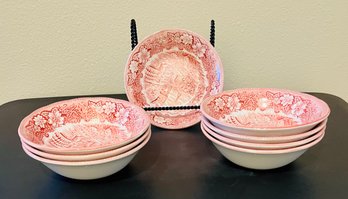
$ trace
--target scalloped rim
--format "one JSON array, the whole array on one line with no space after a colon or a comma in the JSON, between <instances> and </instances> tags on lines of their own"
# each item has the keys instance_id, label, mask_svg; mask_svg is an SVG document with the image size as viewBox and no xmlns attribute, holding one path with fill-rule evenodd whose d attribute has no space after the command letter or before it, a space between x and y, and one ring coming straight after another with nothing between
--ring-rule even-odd
<instances>
[{"instance_id":1,"label":"scalloped rim","mask_svg":"<svg viewBox=\"0 0 348 199\"><path fill-rule=\"evenodd\" d=\"M298 139L304 138L312 135L316 133L322 129L327 126L326 125L328 120L327 119L322 122L317 126L309 131L302 133L292 135L276 136L255 136L249 135L239 134L232 132L225 131L221 129L220 129L213 125L203 116L202 117L202 121L208 128L217 133L218 133L227 138L236 139L240 139L247 140L251 142L264 141L277 141L281 142L289 140Z\"/></svg>"},{"instance_id":2,"label":"scalloped rim","mask_svg":"<svg viewBox=\"0 0 348 199\"><path fill-rule=\"evenodd\" d=\"M60 161L89 161L107 158L114 156L119 155L133 148L139 144L147 138L151 133L151 129L148 129L146 133L144 134L139 138L125 146L111 150L103 152L90 154L80 155L67 155L55 154L47 153L43 151L41 151L32 147L21 140L22 144L22 146L32 153L43 158Z\"/></svg>"},{"instance_id":3,"label":"scalloped rim","mask_svg":"<svg viewBox=\"0 0 348 199\"><path fill-rule=\"evenodd\" d=\"M228 90L212 96L206 98L202 104L200 109L202 114L209 120L211 121L230 128L245 130L255 130L264 131L281 130L294 129L318 124L324 120L328 117L330 113L330 109L326 102L312 95L306 94L301 92L293 91L285 89L271 88L240 88L238 89ZM290 126L292 127L244 127L232 125L232 124L221 121L209 115L207 111L206 110L207 104L210 103L213 98L221 96L225 94L233 93L234 92L250 91L254 91L257 90L266 90L278 92L284 92L300 96L315 102L321 107L324 113L323 116L315 120L305 124Z\"/></svg>"},{"instance_id":4,"label":"scalloped rim","mask_svg":"<svg viewBox=\"0 0 348 199\"><path fill-rule=\"evenodd\" d=\"M257 154L271 155L274 154L281 154L290 153L302 150L308 149L313 146L320 142L323 138L325 134L325 132L317 139L305 145L298 147L288 149L270 150L263 150L249 149L245 148L237 147L230 145L224 143L214 138L206 132L203 130L202 129L203 134L211 141L215 144L230 150L242 152L246 153Z\"/></svg>"},{"instance_id":5,"label":"scalloped rim","mask_svg":"<svg viewBox=\"0 0 348 199\"><path fill-rule=\"evenodd\" d=\"M120 159L125 158L137 152L147 144L151 137L151 132L146 139L140 144L134 148L130 150L125 153L107 158L97 160L87 161L78 161L74 162L64 161L52 160L40 157L27 150L23 145L22 148L27 155L34 159L43 163L54 164L52 165L72 166L82 166L95 165L107 163L114 161L116 161Z\"/></svg>"},{"instance_id":6,"label":"scalloped rim","mask_svg":"<svg viewBox=\"0 0 348 199\"><path fill-rule=\"evenodd\" d=\"M292 148L307 144L315 140L321 136L325 131L325 128L319 131L313 135L305 139L304 139L298 141L283 143L253 143L236 140L224 137L208 128L204 123L201 123L201 129L206 131L209 134L218 140L226 144L228 144L232 146L241 147L249 149L266 150L274 150Z\"/></svg>"}]
</instances>

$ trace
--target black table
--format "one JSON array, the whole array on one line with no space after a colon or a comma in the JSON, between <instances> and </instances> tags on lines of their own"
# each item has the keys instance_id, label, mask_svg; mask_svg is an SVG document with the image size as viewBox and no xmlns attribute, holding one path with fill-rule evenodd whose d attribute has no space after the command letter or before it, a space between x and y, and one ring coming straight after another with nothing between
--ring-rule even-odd
<instances>
[{"instance_id":1,"label":"black table","mask_svg":"<svg viewBox=\"0 0 348 199\"><path fill-rule=\"evenodd\" d=\"M318 93L311 93L327 102L331 108L331 112L325 137L319 144L309 150L294 162L282 168L264 171L251 170L240 167L228 161L217 151L209 140L204 137L198 125L182 130L168 130L152 127L153 135L150 141L124 169L113 175L102 179L87 181L74 180L59 176L37 161L30 158L22 151L17 131L20 121L33 110L56 101L72 98L71 97L29 99L14 101L0 106L0 199L25 198L113 198L242 198L308 198L348 198L348 104L343 100L333 95ZM126 99L124 94L105 96Z\"/></svg>"}]
</instances>

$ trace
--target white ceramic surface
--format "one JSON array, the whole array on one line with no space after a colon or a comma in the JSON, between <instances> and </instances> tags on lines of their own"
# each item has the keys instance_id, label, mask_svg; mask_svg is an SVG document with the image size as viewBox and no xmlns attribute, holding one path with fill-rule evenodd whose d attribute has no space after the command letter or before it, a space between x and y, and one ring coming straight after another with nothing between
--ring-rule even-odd
<instances>
[{"instance_id":1,"label":"white ceramic surface","mask_svg":"<svg viewBox=\"0 0 348 199\"><path fill-rule=\"evenodd\" d=\"M312 142L302 146L289 149L273 150L262 150L248 149L232 146L224 143L214 138L203 130L202 131L207 138L212 141L214 145L221 153L225 157L232 162L240 166L253 169L257 169L261 170L278 168L286 165L292 162L301 156L304 152L318 143L324 136L324 134L316 140Z\"/></svg>"},{"instance_id":2,"label":"white ceramic surface","mask_svg":"<svg viewBox=\"0 0 348 199\"><path fill-rule=\"evenodd\" d=\"M252 143L270 143L268 144L277 143L285 143L297 141L301 140L313 135L314 134L326 127L327 119L319 124L315 127L309 131L302 133L286 136L265 136L267 137L261 136L255 136L239 134L231 131L225 131L221 129L220 129L213 125L203 116L201 122L205 124L208 128L224 137L236 140Z\"/></svg>"},{"instance_id":3,"label":"white ceramic surface","mask_svg":"<svg viewBox=\"0 0 348 199\"><path fill-rule=\"evenodd\" d=\"M74 179L85 180L96 179L108 176L113 174L117 172L126 166L135 156L140 149L144 147L151 137L151 133L143 142L134 148L127 152L120 155L115 156L108 158L97 160L92 161L72 162L59 161L46 159L38 156L34 154L29 151L24 147L22 147L25 153L34 159L39 161L53 171L63 176Z\"/></svg>"},{"instance_id":4,"label":"white ceramic surface","mask_svg":"<svg viewBox=\"0 0 348 199\"><path fill-rule=\"evenodd\" d=\"M151 133L151 129L149 128L146 133L136 140L122 147L107 151L92 154L72 155L63 155L47 153L34 148L22 141L22 146L32 153L47 159L62 161L88 161L102 159L111 157L119 155L126 152L130 150L145 140Z\"/></svg>"}]
</instances>

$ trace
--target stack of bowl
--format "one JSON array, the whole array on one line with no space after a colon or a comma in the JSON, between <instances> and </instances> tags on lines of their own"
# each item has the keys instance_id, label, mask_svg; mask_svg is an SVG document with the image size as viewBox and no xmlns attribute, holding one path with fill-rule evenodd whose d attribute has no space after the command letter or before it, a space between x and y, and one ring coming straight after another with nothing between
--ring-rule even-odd
<instances>
[{"instance_id":1,"label":"stack of bowl","mask_svg":"<svg viewBox=\"0 0 348 199\"><path fill-rule=\"evenodd\" d=\"M35 111L22 120L19 127L18 132L24 152L32 158L39 161L58 174L75 179L95 179L104 177L113 174L125 167L134 157L141 148L149 141L151 134L150 121L146 113L143 109L123 100L108 98L78 98L76 99L62 101L43 107Z\"/></svg>"},{"instance_id":2,"label":"stack of bowl","mask_svg":"<svg viewBox=\"0 0 348 199\"><path fill-rule=\"evenodd\" d=\"M201 106L202 117L201 128L204 134L227 159L241 166L254 169L271 169L280 167L288 164L300 157L306 150L315 145L324 137L327 119L330 112L328 105L323 101L313 96L303 93L280 89L262 88L250 88L246 89L238 89L223 92L205 99Z\"/></svg>"}]
</instances>

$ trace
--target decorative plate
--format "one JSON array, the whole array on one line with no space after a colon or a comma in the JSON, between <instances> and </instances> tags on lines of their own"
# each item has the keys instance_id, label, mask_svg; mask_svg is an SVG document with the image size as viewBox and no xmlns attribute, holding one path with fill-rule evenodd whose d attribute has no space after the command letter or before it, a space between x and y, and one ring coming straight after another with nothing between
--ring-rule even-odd
<instances>
[{"instance_id":1,"label":"decorative plate","mask_svg":"<svg viewBox=\"0 0 348 199\"><path fill-rule=\"evenodd\" d=\"M207 97L221 92L223 88L223 70L221 61L217 53L212 45L202 37L192 32L185 30L165 30L156 33L148 37L136 46L130 55L127 62L125 70L125 88L128 100L142 107L177 106L199 105ZM151 123L156 126L169 129L178 129L188 127L200 122L200 110L171 110L169 111L155 111L149 112Z\"/></svg>"},{"instance_id":2,"label":"decorative plate","mask_svg":"<svg viewBox=\"0 0 348 199\"><path fill-rule=\"evenodd\" d=\"M219 123L222 125L240 128L263 129L272 129L291 128L320 122L327 118L330 112L328 105L323 101L313 96L303 93L280 89L264 88L251 88L249 89L238 89L224 92L208 98L202 103L201 108L203 115L213 122Z\"/></svg>"},{"instance_id":3,"label":"decorative plate","mask_svg":"<svg viewBox=\"0 0 348 199\"><path fill-rule=\"evenodd\" d=\"M127 101L109 98L80 98L76 99L62 101L43 107L33 112L22 121L18 129L18 133L22 141L40 150L52 153L61 154L80 154L100 152L117 148L126 145L142 135L149 128L150 124L149 117L143 109Z\"/></svg>"}]
</instances>

